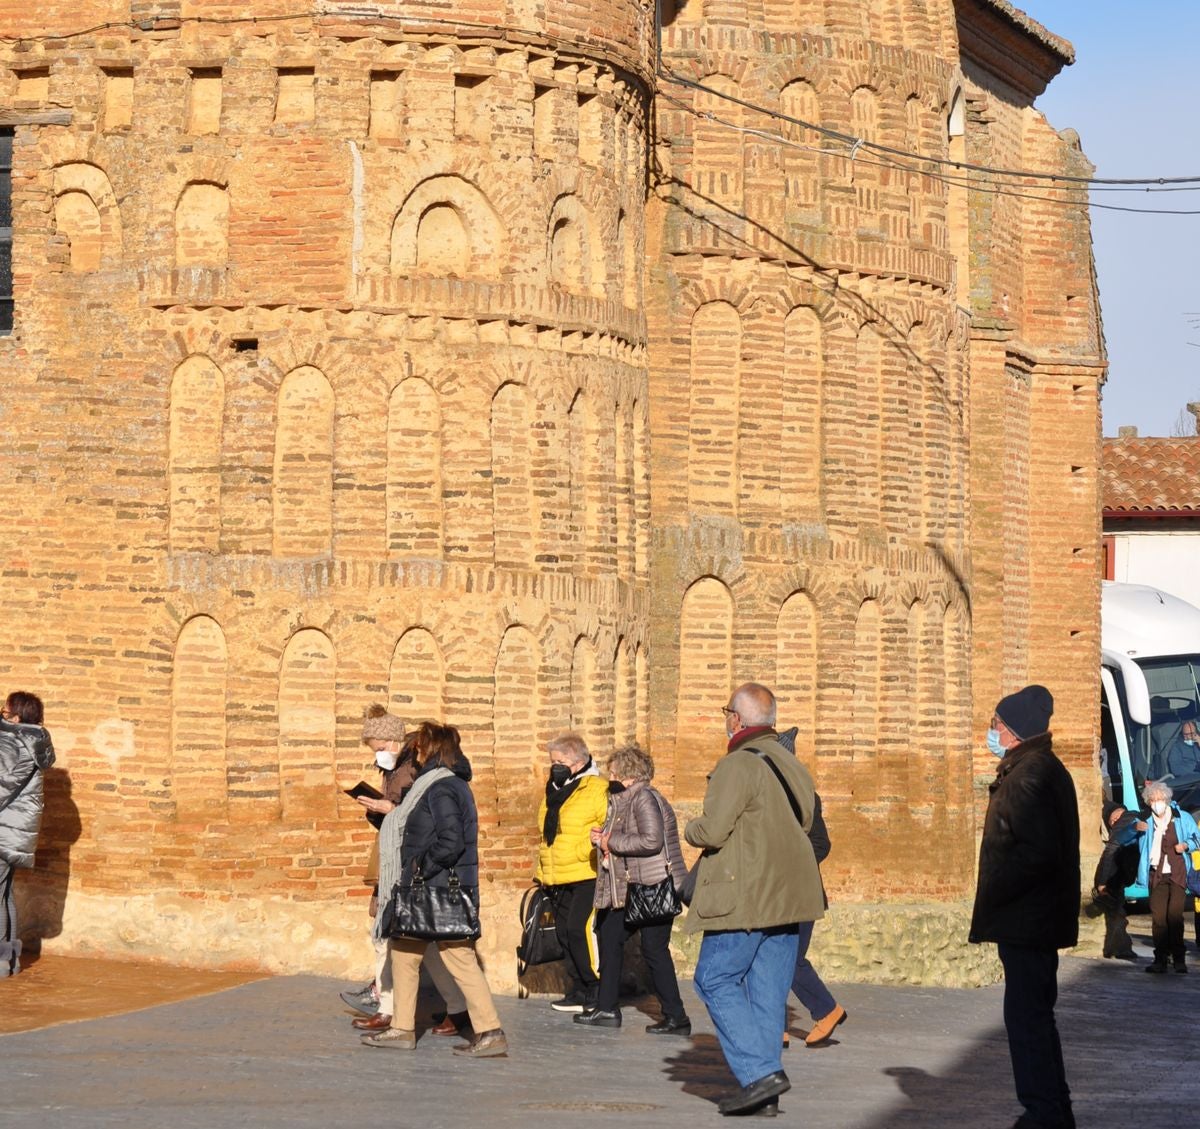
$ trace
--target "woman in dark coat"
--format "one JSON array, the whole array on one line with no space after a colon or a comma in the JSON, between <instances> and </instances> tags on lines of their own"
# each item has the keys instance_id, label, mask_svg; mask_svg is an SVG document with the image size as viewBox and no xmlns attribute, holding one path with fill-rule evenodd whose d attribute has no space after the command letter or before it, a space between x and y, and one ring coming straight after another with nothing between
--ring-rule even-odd
<instances>
[{"instance_id":1,"label":"woman in dark coat","mask_svg":"<svg viewBox=\"0 0 1200 1129\"><path fill-rule=\"evenodd\" d=\"M378 832L387 814L399 807L416 778L415 750L417 733L406 734L404 721L379 704L373 704L364 712L363 741L371 751L381 775L382 795L377 798L365 795L355 796L356 802L366 809L366 818ZM359 1031L378 1032L391 1026L393 999L388 938L372 935L376 956L375 980L359 991L341 993L342 1001L360 1014L351 1023ZM446 1006L444 1014L431 1030L432 1034L450 1036L466 1034L469 1028L465 999L446 969L435 944L427 945L424 966ZM367 883L373 887L369 913L373 922L379 914L379 853L377 842L373 847L368 869Z\"/></svg>"},{"instance_id":2,"label":"woman in dark coat","mask_svg":"<svg viewBox=\"0 0 1200 1129\"><path fill-rule=\"evenodd\" d=\"M478 818L469 783L472 769L461 750L457 728L425 722L416 733L417 778L401 806L388 814L380 831L380 890L393 888L389 877L394 874L402 888L411 887L417 873L432 887L449 887L453 877L478 908L479 899ZM454 1046L455 1053L476 1057L495 1057L507 1054L507 1043L473 941L437 941L444 964L465 997L474 1035L470 1042ZM402 937L390 939L394 1005L391 1027L377 1034L362 1037L364 1045L400 1049L416 1048L415 1019L420 965L429 941ZM395 847L399 846L399 868L395 868Z\"/></svg>"}]
</instances>

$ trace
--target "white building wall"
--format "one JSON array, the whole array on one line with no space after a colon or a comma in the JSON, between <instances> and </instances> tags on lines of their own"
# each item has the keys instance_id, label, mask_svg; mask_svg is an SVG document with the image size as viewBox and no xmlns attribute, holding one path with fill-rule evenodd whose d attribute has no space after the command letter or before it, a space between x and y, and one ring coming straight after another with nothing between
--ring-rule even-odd
<instances>
[{"instance_id":1,"label":"white building wall","mask_svg":"<svg viewBox=\"0 0 1200 1129\"><path fill-rule=\"evenodd\" d=\"M1200 531L1190 532L1140 532L1114 535L1114 553L1113 580L1153 586L1200 607Z\"/></svg>"}]
</instances>

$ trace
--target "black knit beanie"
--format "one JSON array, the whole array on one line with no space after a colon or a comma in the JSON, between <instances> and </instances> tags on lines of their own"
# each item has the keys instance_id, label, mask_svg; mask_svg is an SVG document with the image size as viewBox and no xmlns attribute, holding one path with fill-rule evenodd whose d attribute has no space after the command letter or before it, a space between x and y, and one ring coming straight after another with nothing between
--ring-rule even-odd
<instances>
[{"instance_id":1,"label":"black knit beanie","mask_svg":"<svg viewBox=\"0 0 1200 1129\"><path fill-rule=\"evenodd\" d=\"M1054 705L1052 695L1044 686L1033 684L1000 700L994 711L1012 733L1024 741L1047 732Z\"/></svg>"}]
</instances>

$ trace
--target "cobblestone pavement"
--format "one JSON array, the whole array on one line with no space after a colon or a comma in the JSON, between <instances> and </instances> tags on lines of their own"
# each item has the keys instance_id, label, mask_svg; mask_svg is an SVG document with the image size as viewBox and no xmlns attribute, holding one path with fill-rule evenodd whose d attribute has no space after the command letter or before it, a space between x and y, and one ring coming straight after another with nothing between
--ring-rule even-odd
<instances>
[{"instance_id":1,"label":"cobblestone pavement","mask_svg":"<svg viewBox=\"0 0 1200 1129\"><path fill-rule=\"evenodd\" d=\"M699 1126L724 1124L713 1103L732 1084L703 1008L685 984L685 998L696 1027L692 1040L649 1036L643 1029L653 1001L627 1001L621 1031L593 1031L575 1025L539 999L497 1001L512 1048L508 1059L470 1061L451 1055L452 1040L425 1035L411 1053L361 1048L336 994L345 983L316 976L277 977L121 1015L62 1024L0 1037L0 1124L6 1129L250 1127L289 1129L338 1126L497 1127ZM1001 1019L1001 987L972 990L837 985L834 992L851 1014L834 1044L810 1051L796 1036L784 1062L795 1088L782 1099L778 1123L821 1129L883 1129L887 1127L1009 1127L1017 1115ZM1149 977L1139 965L1067 957L1062 962L1059 1020L1080 1129L1121 1129L1144 1116L1169 1126L1193 1122L1200 1100L1192 1039L1200 1006L1200 975ZM808 1016L795 1014L793 1032L805 1030ZM0 1013L8 985L0 980Z\"/></svg>"}]
</instances>

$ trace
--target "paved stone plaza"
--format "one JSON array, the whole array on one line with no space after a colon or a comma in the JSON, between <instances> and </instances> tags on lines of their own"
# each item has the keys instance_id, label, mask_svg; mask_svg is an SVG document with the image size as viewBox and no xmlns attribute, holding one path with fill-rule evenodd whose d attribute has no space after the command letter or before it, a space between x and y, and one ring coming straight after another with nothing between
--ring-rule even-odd
<instances>
[{"instance_id":1,"label":"paved stone plaza","mask_svg":"<svg viewBox=\"0 0 1200 1129\"><path fill-rule=\"evenodd\" d=\"M498 1001L513 1052L507 1060L469 1061L451 1055L451 1040L426 1036L413 1053L361 1049L336 994L346 983L316 976L274 978L118 1016L62 1024L0 1037L0 1123L7 1129L162 1129L302 1129L337 1126L488 1127L698 1126L723 1124L713 1104L731 1083L705 1012L684 985L696 1032L691 1041L648 1036L638 1007L627 1000L622 1031L585 1031L538 999ZM782 1100L783 1121L813 1129L888 1129L961 1126L979 1129L1010 1126L1017 1113L1000 1015L1002 989L929 989L844 985L835 992L852 1017L830 1047L806 1051L797 1037L784 1059L795 1089ZM1146 1115L1163 1124L1190 1123L1200 1101L1192 1037L1200 1004L1200 966L1192 976L1148 977L1137 966L1080 958L1064 958L1059 1018L1080 1129L1120 1129ZM0 1013L20 981L0 985ZM795 1015L793 1031L804 1031L808 1016ZM45 1020L53 1020L55 1002L45 999Z\"/></svg>"}]
</instances>

